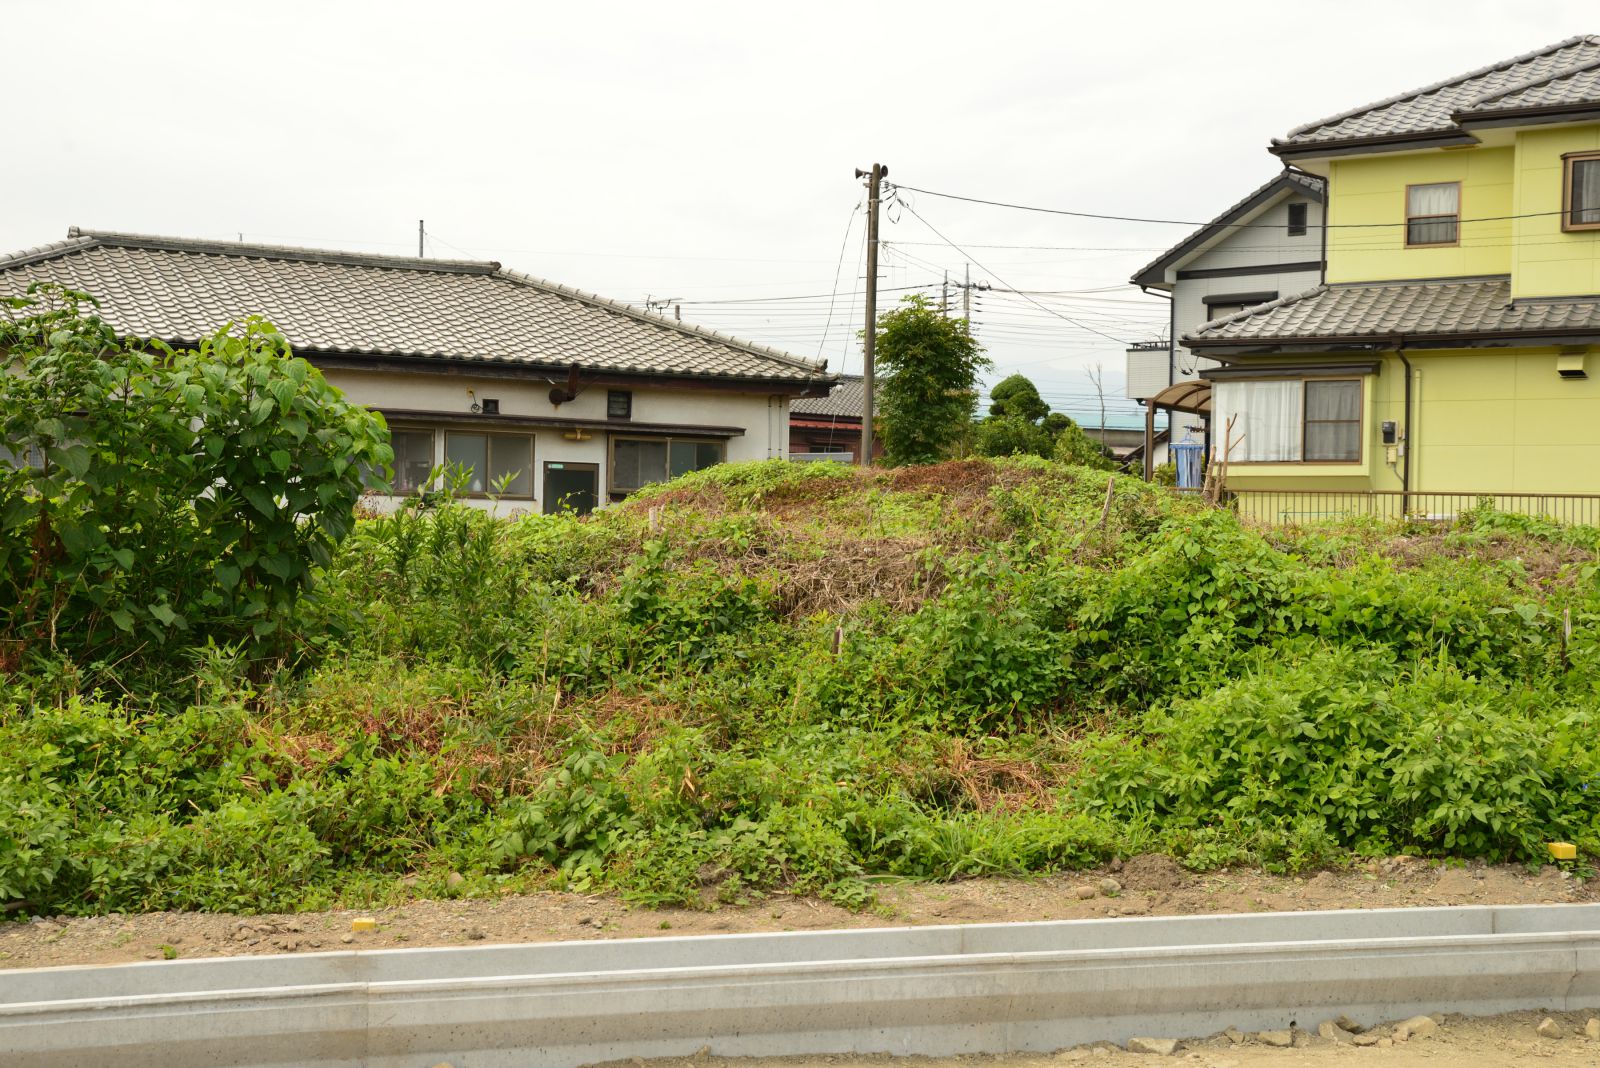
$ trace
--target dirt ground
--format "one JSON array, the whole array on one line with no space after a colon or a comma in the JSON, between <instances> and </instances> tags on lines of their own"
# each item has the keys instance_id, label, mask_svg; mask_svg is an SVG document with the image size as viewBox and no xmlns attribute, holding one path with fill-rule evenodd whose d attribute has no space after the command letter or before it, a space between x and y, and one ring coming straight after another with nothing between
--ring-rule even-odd
<instances>
[{"instance_id":1,"label":"dirt ground","mask_svg":"<svg viewBox=\"0 0 1600 1068\"><path fill-rule=\"evenodd\" d=\"M613 1068L827 1068L1061 1068L1075 1064L1093 1068L1173 1063L1194 1068L1236 1068L1341 1065L1369 1065L1393 1068L1448 1064L1452 1068L1497 1068L1534 1063L1555 1068L1591 1068L1600 1062L1600 1042L1587 1037L1583 1028L1592 1014L1527 1012L1484 1018L1443 1015L1432 1017L1441 1024L1433 1034L1395 1042L1393 1025L1374 1026L1369 1033L1388 1045L1355 1046L1348 1039L1328 1040L1309 1033L1298 1035L1299 1048L1280 1048L1267 1045L1254 1035L1241 1035L1239 1043L1223 1035L1183 1042L1174 1054L1131 1053L1107 1043L1047 1054L933 1058L847 1055L759 1059L703 1057L621 1062ZM1559 1037L1543 1037L1536 1028L1549 1017Z\"/></svg>"},{"instance_id":2,"label":"dirt ground","mask_svg":"<svg viewBox=\"0 0 1600 1068\"><path fill-rule=\"evenodd\" d=\"M0 968L15 968L345 949L364 949L914 925L1405 906L1561 903L1600 900L1600 880L1583 881L1551 865L1533 872L1521 866L1442 866L1410 858L1389 858L1352 870L1292 878L1245 871L1205 874L1189 873L1165 857L1143 856L1099 870L1033 880L984 879L946 884L899 883L881 885L879 906L857 913L812 899L778 896L747 905L694 910L632 908L613 898L555 893L420 901L389 909L255 916L174 913L28 918L0 925ZM358 916L376 919L376 931L351 932Z\"/></svg>"}]
</instances>

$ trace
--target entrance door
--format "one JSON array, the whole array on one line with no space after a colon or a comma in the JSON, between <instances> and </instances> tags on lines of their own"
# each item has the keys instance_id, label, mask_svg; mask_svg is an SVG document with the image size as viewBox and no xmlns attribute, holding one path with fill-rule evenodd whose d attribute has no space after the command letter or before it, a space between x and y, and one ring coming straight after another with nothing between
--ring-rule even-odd
<instances>
[{"instance_id":1,"label":"entrance door","mask_svg":"<svg viewBox=\"0 0 1600 1068\"><path fill-rule=\"evenodd\" d=\"M598 465L590 463L546 462L544 466L543 513L550 514L570 510L582 515L592 513L598 502Z\"/></svg>"}]
</instances>

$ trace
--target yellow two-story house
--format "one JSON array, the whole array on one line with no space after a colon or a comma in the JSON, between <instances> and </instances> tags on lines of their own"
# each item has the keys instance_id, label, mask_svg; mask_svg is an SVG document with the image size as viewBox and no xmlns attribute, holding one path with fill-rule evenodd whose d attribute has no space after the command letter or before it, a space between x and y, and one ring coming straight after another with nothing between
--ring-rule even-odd
<instances>
[{"instance_id":1,"label":"yellow two-story house","mask_svg":"<svg viewBox=\"0 0 1600 1068\"><path fill-rule=\"evenodd\" d=\"M1226 461L1226 483L1235 490L1392 491L1420 501L1422 493L1600 494L1600 36L1582 36L1295 129L1270 147L1285 163L1327 180L1325 284L1203 325L1184 339L1191 351L1223 362L1210 370L1213 455Z\"/></svg>"}]
</instances>

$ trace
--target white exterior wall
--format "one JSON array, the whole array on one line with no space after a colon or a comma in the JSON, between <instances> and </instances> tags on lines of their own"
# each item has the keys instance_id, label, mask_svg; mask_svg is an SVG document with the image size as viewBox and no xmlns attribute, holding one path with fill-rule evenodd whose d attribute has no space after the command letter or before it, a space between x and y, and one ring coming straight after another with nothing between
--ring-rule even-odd
<instances>
[{"instance_id":1,"label":"white exterior wall","mask_svg":"<svg viewBox=\"0 0 1600 1068\"><path fill-rule=\"evenodd\" d=\"M569 440L570 429L497 424L488 416L480 429L495 433L530 434L533 438L533 499L499 501L497 512L542 511L544 465L549 462L598 464L599 505L605 506L610 484L609 455L610 435L660 437L646 430L630 431L637 424L665 424L743 428L744 433L725 439L725 458L730 462L788 456L788 396L780 395L632 387L632 418L585 430L589 440ZM461 423L439 421L437 414L472 419L471 403L498 399L500 415L607 421L607 385L582 386L576 399L556 406L548 398L553 383L539 378L508 378L489 375L424 371L356 370L337 368L324 370L325 377L354 403L387 411L391 426L462 430L472 428ZM435 464L444 463L444 433L435 433ZM378 497L370 502L381 508L392 507L401 499ZM492 507L489 501L472 501L480 507ZM702 440L724 440L707 434Z\"/></svg>"},{"instance_id":2,"label":"white exterior wall","mask_svg":"<svg viewBox=\"0 0 1600 1068\"><path fill-rule=\"evenodd\" d=\"M1169 353L1131 350L1127 353L1126 396L1143 400L1171 384L1196 377L1200 370L1217 365L1217 361L1197 357L1176 341L1212 318L1204 298L1275 292L1280 298L1312 289L1321 283L1321 269L1279 271L1273 266L1322 262L1324 205L1306 196L1291 194L1242 221L1251 225L1234 229L1203 250L1190 253L1166 273L1173 303L1174 349ZM1289 204L1307 203L1307 228L1304 234L1290 236L1287 231ZM1180 278L1187 271L1244 270L1249 272L1216 277Z\"/></svg>"},{"instance_id":3,"label":"white exterior wall","mask_svg":"<svg viewBox=\"0 0 1600 1068\"><path fill-rule=\"evenodd\" d=\"M1238 268L1268 268L1277 264L1320 263L1323 254L1321 225L1324 205L1306 197L1290 196L1247 221L1254 225L1234 231L1178 268L1178 272ZM1281 271L1199 278L1174 278L1172 293L1177 328L1174 341L1210 320L1204 297L1272 292L1281 297L1297 294L1316 287L1321 281L1321 269ZM1173 381L1194 378L1200 369L1217 366L1217 361L1196 357L1180 344L1174 352ZM1287 234L1288 204L1308 203L1306 234L1291 236Z\"/></svg>"}]
</instances>

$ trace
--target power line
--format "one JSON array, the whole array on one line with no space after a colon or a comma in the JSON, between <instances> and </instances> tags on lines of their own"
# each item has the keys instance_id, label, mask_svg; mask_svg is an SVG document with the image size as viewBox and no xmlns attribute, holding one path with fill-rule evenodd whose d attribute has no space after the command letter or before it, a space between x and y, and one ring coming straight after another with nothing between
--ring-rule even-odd
<instances>
[{"instance_id":1,"label":"power line","mask_svg":"<svg viewBox=\"0 0 1600 1068\"><path fill-rule=\"evenodd\" d=\"M981 263L963 248L952 241L930 223L910 204L904 201L899 201L909 212L954 249L971 259L974 264L991 275L1009 288L1015 289L995 272ZM1028 295L1028 299L1042 309L1080 328L1122 345L1126 343L1120 339L1095 328L1077 322L1070 317L1048 308ZM1015 290L1020 294L1027 296L1022 290Z\"/></svg>"},{"instance_id":2,"label":"power line","mask_svg":"<svg viewBox=\"0 0 1600 1068\"><path fill-rule=\"evenodd\" d=\"M894 185L894 191L906 190L936 197L1016 210L1100 220L1199 227L1217 226L1238 229L1256 228L1282 230L1284 223L1219 223L1214 220L1199 221L1130 216L1040 207L939 192L912 186ZM1307 223L1308 229L1362 229L1404 227L1409 225L1409 220L1396 223L1349 223L1343 224ZM1458 225L1469 223L1490 222L1563 215L1563 211L1551 211L1462 219L1457 220ZM913 210L908 203L901 201L909 210Z\"/></svg>"}]
</instances>

